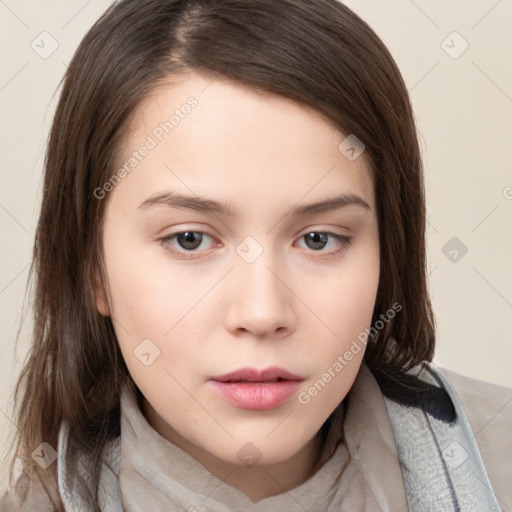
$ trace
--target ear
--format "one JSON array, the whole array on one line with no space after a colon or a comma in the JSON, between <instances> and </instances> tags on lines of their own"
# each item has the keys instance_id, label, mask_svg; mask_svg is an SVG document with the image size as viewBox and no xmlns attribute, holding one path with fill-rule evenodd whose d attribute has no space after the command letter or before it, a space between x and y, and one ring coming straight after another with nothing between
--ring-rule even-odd
<instances>
[{"instance_id":1,"label":"ear","mask_svg":"<svg viewBox=\"0 0 512 512\"><path fill-rule=\"evenodd\" d=\"M96 265L94 280L94 293L97 311L102 315L107 317L110 316L110 310L108 301L99 265Z\"/></svg>"}]
</instances>

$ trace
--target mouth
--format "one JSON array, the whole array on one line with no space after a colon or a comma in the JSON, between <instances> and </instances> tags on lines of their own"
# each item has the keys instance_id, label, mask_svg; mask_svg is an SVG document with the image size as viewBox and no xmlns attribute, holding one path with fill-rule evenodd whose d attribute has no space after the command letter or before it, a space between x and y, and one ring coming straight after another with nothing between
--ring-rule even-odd
<instances>
[{"instance_id":1,"label":"mouth","mask_svg":"<svg viewBox=\"0 0 512 512\"><path fill-rule=\"evenodd\" d=\"M265 369L259 370L255 368L246 367L223 375L210 377L210 380L221 382L243 382L266 383L270 383L282 381L302 381L303 378L279 367L270 367Z\"/></svg>"},{"instance_id":2,"label":"mouth","mask_svg":"<svg viewBox=\"0 0 512 512\"><path fill-rule=\"evenodd\" d=\"M227 374L211 377L210 381L214 390L225 400L239 408L250 410L267 410L277 408L285 403L297 390L303 378L278 367L273 367L261 370L253 368L244 368Z\"/></svg>"},{"instance_id":3,"label":"mouth","mask_svg":"<svg viewBox=\"0 0 512 512\"><path fill-rule=\"evenodd\" d=\"M232 382L249 383L247 382L256 383L272 383L281 381L289 379L287 379L277 378L279 379L267 380L247 380L249 379L234 380L220 381L223 382Z\"/></svg>"}]
</instances>

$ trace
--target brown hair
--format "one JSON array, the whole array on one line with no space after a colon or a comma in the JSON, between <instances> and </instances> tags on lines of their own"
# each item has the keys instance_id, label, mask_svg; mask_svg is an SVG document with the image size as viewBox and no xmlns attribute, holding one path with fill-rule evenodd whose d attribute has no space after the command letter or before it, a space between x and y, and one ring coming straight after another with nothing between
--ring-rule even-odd
<instances>
[{"instance_id":1,"label":"brown hair","mask_svg":"<svg viewBox=\"0 0 512 512\"><path fill-rule=\"evenodd\" d=\"M29 454L44 440L56 449L60 422L66 418L78 450L91 454L94 461L93 490L80 485L86 500L96 506L101 454L107 442L120 434L120 391L124 382L135 388L119 349L111 319L97 313L94 296L94 278L99 265L101 225L105 203L92 193L113 175L129 118L153 89L187 70L222 76L257 90L278 94L314 108L344 134L355 134L363 143L375 182L381 251L381 273L372 324L397 301L404 308L368 343L365 360L370 368L399 373L433 357L435 339L434 320L427 289L425 250L425 212L422 165L414 118L406 86L391 55L372 29L353 12L337 0L121 0L110 7L83 38L68 68L50 134L45 163L43 196L29 279L35 278L33 342L15 390L17 434L16 452L31 475L36 465ZM56 482L55 463L46 470ZM14 458L10 466L10 482L13 478Z\"/></svg>"}]
</instances>

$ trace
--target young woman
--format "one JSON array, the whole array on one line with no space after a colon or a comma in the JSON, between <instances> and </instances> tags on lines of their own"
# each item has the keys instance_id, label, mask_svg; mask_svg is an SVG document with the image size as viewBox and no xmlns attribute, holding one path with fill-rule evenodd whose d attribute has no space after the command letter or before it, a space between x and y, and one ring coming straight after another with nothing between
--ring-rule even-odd
<instances>
[{"instance_id":1,"label":"young woman","mask_svg":"<svg viewBox=\"0 0 512 512\"><path fill-rule=\"evenodd\" d=\"M425 270L425 211L422 168L412 110L402 77L387 49L365 22L336 0L120 0L108 10L83 39L67 71L48 146L42 207L36 236L32 272L36 279L34 340L16 390L18 431L15 457L11 461L11 487L4 497L2 511L285 511L488 511L511 510L512 390L441 371L431 363L436 338ZM12 466L19 456L24 470L14 483Z\"/></svg>"}]
</instances>

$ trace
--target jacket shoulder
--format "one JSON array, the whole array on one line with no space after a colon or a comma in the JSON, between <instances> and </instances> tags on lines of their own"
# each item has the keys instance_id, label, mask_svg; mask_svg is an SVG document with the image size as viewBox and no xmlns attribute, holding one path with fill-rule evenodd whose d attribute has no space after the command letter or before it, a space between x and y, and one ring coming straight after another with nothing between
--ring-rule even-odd
<instances>
[{"instance_id":1,"label":"jacket shoulder","mask_svg":"<svg viewBox=\"0 0 512 512\"><path fill-rule=\"evenodd\" d=\"M39 472L31 478L26 472L22 472L11 489L4 493L0 500L0 512L62 512L64 509L57 492L48 479Z\"/></svg>"},{"instance_id":2,"label":"jacket shoulder","mask_svg":"<svg viewBox=\"0 0 512 512\"><path fill-rule=\"evenodd\" d=\"M512 388L506 387L463 375L454 371L441 367L438 369L447 377L461 402L476 439L485 434L500 427L507 427L506 439L512 440L512 400Z\"/></svg>"},{"instance_id":3,"label":"jacket shoulder","mask_svg":"<svg viewBox=\"0 0 512 512\"><path fill-rule=\"evenodd\" d=\"M440 367L439 369L447 378L450 382L461 403L475 438L491 483L499 500L508 507L512 507L512 389L485 381L463 375L457 372Z\"/></svg>"}]
</instances>

